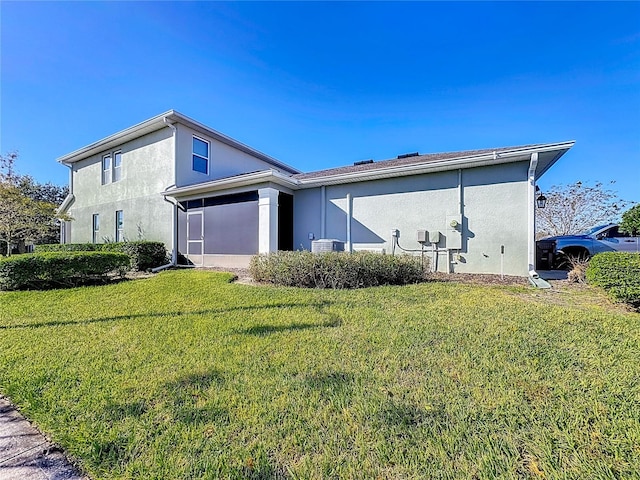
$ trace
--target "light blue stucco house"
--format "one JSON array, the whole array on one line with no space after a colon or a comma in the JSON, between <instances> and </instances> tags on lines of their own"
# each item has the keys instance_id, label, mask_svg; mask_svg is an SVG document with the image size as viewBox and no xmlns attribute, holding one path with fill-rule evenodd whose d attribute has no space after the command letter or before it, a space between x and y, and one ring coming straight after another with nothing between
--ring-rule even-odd
<instances>
[{"instance_id":1,"label":"light blue stucco house","mask_svg":"<svg viewBox=\"0 0 640 480\"><path fill-rule=\"evenodd\" d=\"M310 249L314 239L335 239L343 242L347 251L368 250L387 254L405 252L428 255L436 269L449 272L496 273L524 276L534 274L535 183L575 142L566 142L433 154L406 154L390 160L361 162L345 167L304 173L175 111L168 111L57 159L70 169L70 194L60 208L75 219L64 224L60 240L69 243L146 238L165 242L175 262L181 253L197 266L246 267L252 255L280 250Z\"/></svg>"}]
</instances>

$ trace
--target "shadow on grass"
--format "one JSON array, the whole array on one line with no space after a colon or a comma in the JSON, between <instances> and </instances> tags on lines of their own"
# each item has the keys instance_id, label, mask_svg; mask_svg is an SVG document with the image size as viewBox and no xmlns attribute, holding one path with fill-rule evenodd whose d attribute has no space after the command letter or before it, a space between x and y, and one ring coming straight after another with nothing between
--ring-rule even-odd
<instances>
[{"instance_id":1,"label":"shadow on grass","mask_svg":"<svg viewBox=\"0 0 640 480\"><path fill-rule=\"evenodd\" d=\"M75 325L85 325L106 322L113 322L123 320L133 320L139 318L157 318L168 317L173 318L188 315L209 315L222 314L237 311L250 311L265 310L283 308L318 308L324 306L326 302L316 304L312 303L287 303L253 306L238 306L225 308L189 311L180 311L132 314L90 319L76 320L59 320L48 322L27 323L11 325L0 325L0 330L6 330L24 328L34 328L51 327Z\"/></svg>"},{"instance_id":2,"label":"shadow on grass","mask_svg":"<svg viewBox=\"0 0 640 480\"><path fill-rule=\"evenodd\" d=\"M427 409L401 400L389 399L385 406L380 409L378 413L378 420L387 426L391 426L403 428L413 428L421 425L425 426L429 426L439 431L443 427L449 423L448 415L443 406L435 406Z\"/></svg>"},{"instance_id":3,"label":"shadow on grass","mask_svg":"<svg viewBox=\"0 0 640 480\"><path fill-rule=\"evenodd\" d=\"M306 304L304 306L314 309L319 315L325 319L315 322L306 322L294 323L287 325L256 325L243 330L240 330L236 333L261 336L282 332L318 328L335 327L342 326L342 319L337 315L325 309L331 302L324 301L322 302Z\"/></svg>"},{"instance_id":4,"label":"shadow on grass","mask_svg":"<svg viewBox=\"0 0 640 480\"><path fill-rule=\"evenodd\" d=\"M122 403L110 403L104 408L105 417L114 422L120 422L130 418L140 418L152 410L161 411L168 414L175 421L187 424L199 424L210 423L225 424L229 422L229 414L227 409L207 401L207 390L213 386L221 386L225 381L224 377L220 371L213 369L209 371L191 373L165 383L158 390L155 400L148 398ZM105 448L106 455L110 455L111 447Z\"/></svg>"},{"instance_id":5,"label":"shadow on grass","mask_svg":"<svg viewBox=\"0 0 640 480\"><path fill-rule=\"evenodd\" d=\"M303 330L310 329L328 327L336 327L341 325L341 321L331 321L329 322L303 323L294 323L287 325L257 325L238 332L238 333L261 336L287 331Z\"/></svg>"},{"instance_id":6,"label":"shadow on grass","mask_svg":"<svg viewBox=\"0 0 640 480\"><path fill-rule=\"evenodd\" d=\"M311 375L307 375L304 381L307 386L314 389L337 391L342 391L351 390L353 384L355 379L354 374L336 371L328 372L316 373Z\"/></svg>"}]
</instances>

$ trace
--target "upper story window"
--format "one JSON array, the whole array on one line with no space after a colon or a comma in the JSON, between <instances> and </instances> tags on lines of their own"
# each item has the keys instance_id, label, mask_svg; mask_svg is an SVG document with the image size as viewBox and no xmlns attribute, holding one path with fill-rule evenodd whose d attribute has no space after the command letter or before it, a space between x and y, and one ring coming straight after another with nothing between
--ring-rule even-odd
<instances>
[{"instance_id":1,"label":"upper story window","mask_svg":"<svg viewBox=\"0 0 640 480\"><path fill-rule=\"evenodd\" d=\"M193 170L201 173L208 174L209 164L209 142L206 141L194 136L193 138L192 159L192 166Z\"/></svg>"},{"instance_id":2,"label":"upper story window","mask_svg":"<svg viewBox=\"0 0 640 480\"><path fill-rule=\"evenodd\" d=\"M102 184L105 185L111 183L112 171L111 163L112 159L111 155L105 155L102 160Z\"/></svg>"},{"instance_id":3,"label":"upper story window","mask_svg":"<svg viewBox=\"0 0 640 480\"><path fill-rule=\"evenodd\" d=\"M111 154L104 155L102 159L102 184L105 185L114 182L120 181L122 177L122 153L118 151Z\"/></svg>"},{"instance_id":4,"label":"upper story window","mask_svg":"<svg viewBox=\"0 0 640 480\"><path fill-rule=\"evenodd\" d=\"M122 156L121 152L116 152L114 153L113 162L113 182L117 182L117 181L121 180L122 174Z\"/></svg>"}]
</instances>

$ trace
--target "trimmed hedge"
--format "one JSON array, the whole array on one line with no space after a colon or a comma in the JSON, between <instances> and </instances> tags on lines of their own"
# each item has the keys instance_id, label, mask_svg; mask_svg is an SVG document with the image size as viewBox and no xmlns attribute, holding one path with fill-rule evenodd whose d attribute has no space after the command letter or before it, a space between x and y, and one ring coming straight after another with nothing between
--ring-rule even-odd
<instances>
[{"instance_id":1,"label":"trimmed hedge","mask_svg":"<svg viewBox=\"0 0 640 480\"><path fill-rule=\"evenodd\" d=\"M425 280L426 275L419 257L405 255L395 256L366 252L347 253L343 252L312 253L307 251L281 252L259 255L252 257L249 270L255 281L295 287L345 289L359 288L383 285L401 285L419 282Z\"/></svg>"},{"instance_id":2,"label":"trimmed hedge","mask_svg":"<svg viewBox=\"0 0 640 480\"><path fill-rule=\"evenodd\" d=\"M630 304L637 308L640 308L640 254L623 252L606 252L595 255L590 261L586 273L587 283L601 287L606 290L617 300L625 302Z\"/></svg>"},{"instance_id":3,"label":"trimmed hedge","mask_svg":"<svg viewBox=\"0 0 640 480\"><path fill-rule=\"evenodd\" d=\"M45 253L23 254L4 258L0 258L0 290L39 289L45 289L59 287L69 287L98 282L106 282L110 275L116 275L123 276L130 263L130 258L126 254L118 252L49 252Z\"/></svg>"},{"instance_id":4,"label":"trimmed hedge","mask_svg":"<svg viewBox=\"0 0 640 480\"><path fill-rule=\"evenodd\" d=\"M133 241L129 242L121 242L97 244L90 243L74 244L54 244L38 245L34 248L36 253L45 252L72 251L96 251L119 252L127 254L130 258L130 269L136 271L143 271L163 265L168 262L168 257L166 249L162 242L146 241Z\"/></svg>"}]
</instances>

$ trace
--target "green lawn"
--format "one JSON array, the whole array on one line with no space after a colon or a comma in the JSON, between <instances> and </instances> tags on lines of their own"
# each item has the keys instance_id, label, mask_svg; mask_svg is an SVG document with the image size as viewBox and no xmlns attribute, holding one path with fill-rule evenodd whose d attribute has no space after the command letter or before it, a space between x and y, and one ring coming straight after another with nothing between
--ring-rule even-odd
<instances>
[{"instance_id":1,"label":"green lawn","mask_svg":"<svg viewBox=\"0 0 640 480\"><path fill-rule=\"evenodd\" d=\"M571 479L640 478L640 315L588 300L595 291L557 294L520 287L488 287L442 283L345 291L325 291L229 284L230 275L203 271L169 271L152 278L106 286L57 291L0 293L0 391L17 403L24 413L82 464L92 478L182 479L187 478L563 478Z\"/></svg>"}]
</instances>

